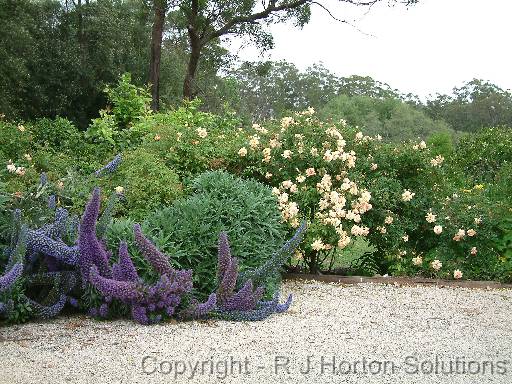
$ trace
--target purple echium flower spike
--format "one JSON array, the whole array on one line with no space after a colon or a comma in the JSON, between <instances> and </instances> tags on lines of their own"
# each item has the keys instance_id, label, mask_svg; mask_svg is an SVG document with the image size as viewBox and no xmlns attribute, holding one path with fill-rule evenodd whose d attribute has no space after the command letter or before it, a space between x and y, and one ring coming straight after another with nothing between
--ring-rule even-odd
<instances>
[{"instance_id":1,"label":"purple echium flower spike","mask_svg":"<svg viewBox=\"0 0 512 384\"><path fill-rule=\"evenodd\" d=\"M275 311L277 313L281 313L287 311L291 305L293 297L292 298L292 294L290 294L287 299L285 303L281 304L277 304Z\"/></svg>"},{"instance_id":2,"label":"purple echium flower spike","mask_svg":"<svg viewBox=\"0 0 512 384\"><path fill-rule=\"evenodd\" d=\"M257 308L252 310L246 311L229 311L219 310L218 315L222 318L227 320L238 321L258 321L263 320L268 317L274 313L279 313L283 312L287 310L291 304L292 300L292 295L290 295L285 303L279 305L279 295L280 294L276 293L271 301L260 302Z\"/></svg>"},{"instance_id":3,"label":"purple echium flower spike","mask_svg":"<svg viewBox=\"0 0 512 384\"><path fill-rule=\"evenodd\" d=\"M113 265L113 279L121 281L130 281L135 282L139 280L139 277L136 271L136 269L129 255L128 251L128 247L126 242L122 241L119 246L119 259L118 263Z\"/></svg>"},{"instance_id":4,"label":"purple echium flower spike","mask_svg":"<svg viewBox=\"0 0 512 384\"><path fill-rule=\"evenodd\" d=\"M167 256L159 251L155 245L142 234L141 228L139 224L135 224L133 228L135 237L135 242L137 246L143 255L149 262L158 273L162 274L166 274L170 276L173 274L174 270L171 265Z\"/></svg>"},{"instance_id":5,"label":"purple echium flower spike","mask_svg":"<svg viewBox=\"0 0 512 384\"><path fill-rule=\"evenodd\" d=\"M37 316L43 318L49 318L57 316L61 311L66 303L67 299L67 295L61 295L58 301L54 304L50 306L44 306L30 299L28 301L32 309Z\"/></svg>"},{"instance_id":6,"label":"purple echium flower spike","mask_svg":"<svg viewBox=\"0 0 512 384\"><path fill-rule=\"evenodd\" d=\"M29 249L45 254L45 255L53 257L58 260L70 265L76 265L79 257L79 250L76 246L71 247L59 240L55 240L45 235L42 231L36 230L29 230L27 236L27 245Z\"/></svg>"},{"instance_id":7,"label":"purple echium flower spike","mask_svg":"<svg viewBox=\"0 0 512 384\"><path fill-rule=\"evenodd\" d=\"M221 309L229 311L238 310L242 311L255 309L257 303L261 297L257 297L253 291L253 285L250 279L238 292L228 297L222 305ZM260 290L256 293L260 296Z\"/></svg>"},{"instance_id":8,"label":"purple echium flower spike","mask_svg":"<svg viewBox=\"0 0 512 384\"><path fill-rule=\"evenodd\" d=\"M56 196L53 194L49 196L48 199L47 205L50 210L54 210L56 207Z\"/></svg>"},{"instance_id":9,"label":"purple echium flower spike","mask_svg":"<svg viewBox=\"0 0 512 384\"><path fill-rule=\"evenodd\" d=\"M113 160L103 167L95 172L96 177L100 177L106 174L114 173L116 171L122 160L122 158L120 154L119 154L115 156Z\"/></svg>"},{"instance_id":10,"label":"purple echium flower spike","mask_svg":"<svg viewBox=\"0 0 512 384\"><path fill-rule=\"evenodd\" d=\"M67 221L69 214L69 213L66 209L62 208L57 208L55 214L55 220L53 226L52 237L61 239L64 234L66 227Z\"/></svg>"},{"instance_id":11,"label":"purple echium flower spike","mask_svg":"<svg viewBox=\"0 0 512 384\"><path fill-rule=\"evenodd\" d=\"M0 276L0 292L9 289L17 280L21 275L23 271L23 265L20 263L16 263L13 267L2 276Z\"/></svg>"},{"instance_id":12,"label":"purple echium flower spike","mask_svg":"<svg viewBox=\"0 0 512 384\"><path fill-rule=\"evenodd\" d=\"M192 270L175 270L172 278L172 282L171 287L173 292L181 294L186 293L191 291L193 287L192 276L193 273Z\"/></svg>"},{"instance_id":13,"label":"purple echium flower spike","mask_svg":"<svg viewBox=\"0 0 512 384\"><path fill-rule=\"evenodd\" d=\"M89 282L104 296L110 296L123 301L138 300L142 299L142 293L138 284L134 282L117 281L115 280L106 278L100 275L96 266L92 264L89 274Z\"/></svg>"},{"instance_id":14,"label":"purple echium flower spike","mask_svg":"<svg viewBox=\"0 0 512 384\"><path fill-rule=\"evenodd\" d=\"M210 312L215 309L217 301L217 298L215 293L211 293L206 302L198 304L194 312L196 318L200 318L205 316Z\"/></svg>"},{"instance_id":15,"label":"purple echium flower spike","mask_svg":"<svg viewBox=\"0 0 512 384\"><path fill-rule=\"evenodd\" d=\"M79 263L84 282L88 280L90 270L92 265L96 265L102 276L111 277L111 271L108 264L108 256L106 250L98 239L96 233L96 223L98 218L100 206L100 192L99 188L95 188L91 198L86 207L80 224L78 240L79 248Z\"/></svg>"},{"instance_id":16,"label":"purple echium flower spike","mask_svg":"<svg viewBox=\"0 0 512 384\"><path fill-rule=\"evenodd\" d=\"M60 239L64 236L66 229L67 222L69 214L69 213L66 209L62 208L57 208L55 214L55 220L53 224L53 230L51 235L56 239Z\"/></svg>"},{"instance_id":17,"label":"purple echium flower spike","mask_svg":"<svg viewBox=\"0 0 512 384\"><path fill-rule=\"evenodd\" d=\"M57 208L55 215L55 219L53 224L42 226L38 231L47 236L53 239L57 240L62 238L65 232L66 228L67 221L69 213L66 209L62 208Z\"/></svg>"},{"instance_id":18,"label":"purple echium flower spike","mask_svg":"<svg viewBox=\"0 0 512 384\"><path fill-rule=\"evenodd\" d=\"M220 304L222 305L233 292L234 288L235 289L238 272L238 260L235 258L231 258L228 266L224 274L222 281L221 281L217 291L217 297Z\"/></svg>"},{"instance_id":19,"label":"purple echium flower spike","mask_svg":"<svg viewBox=\"0 0 512 384\"><path fill-rule=\"evenodd\" d=\"M193 299L188 307L184 310L180 312L179 317L183 319L198 319L203 318L207 316L209 312L213 311L216 307L217 301L216 293L212 293L204 303L199 303L197 300Z\"/></svg>"},{"instance_id":20,"label":"purple echium flower spike","mask_svg":"<svg viewBox=\"0 0 512 384\"><path fill-rule=\"evenodd\" d=\"M259 308L247 311L226 311L220 310L218 313L219 317L225 320L238 321L260 321L265 319L275 312L276 305L274 302L272 305L264 306L259 307Z\"/></svg>"},{"instance_id":21,"label":"purple echium flower spike","mask_svg":"<svg viewBox=\"0 0 512 384\"><path fill-rule=\"evenodd\" d=\"M231 252L229 243L227 235L224 231L219 234L218 247L218 267L217 280L219 284L222 280L231 260Z\"/></svg>"},{"instance_id":22,"label":"purple echium flower spike","mask_svg":"<svg viewBox=\"0 0 512 384\"><path fill-rule=\"evenodd\" d=\"M40 183L41 187L46 185L48 181L48 179L46 173L44 173L44 172L40 174Z\"/></svg>"}]
</instances>

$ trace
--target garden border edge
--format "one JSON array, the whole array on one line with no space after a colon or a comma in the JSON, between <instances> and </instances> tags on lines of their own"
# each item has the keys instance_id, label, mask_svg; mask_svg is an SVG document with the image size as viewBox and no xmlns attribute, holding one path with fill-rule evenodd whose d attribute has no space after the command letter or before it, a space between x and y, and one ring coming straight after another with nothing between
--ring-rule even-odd
<instances>
[{"instance_id":1,"label":"garden border edge","mask_svg":"<svg viewBox=\"0 0 512 384\"><path fill-rule=\"evenodd\" d=\"M494 281L451 280L422 278L418 277L395 277L391 276L387 277L379 276L372 277L358 276L323 275L292 273L285 273L283 276L284 280L292 281L295 280L309 280L327 283L335 283L343 285L354 285L362 283L389 284L403 286L419 286L447 287L452 287L478 289L512 289L512 284L505 284Z\"/></svg>"}]
</instances>

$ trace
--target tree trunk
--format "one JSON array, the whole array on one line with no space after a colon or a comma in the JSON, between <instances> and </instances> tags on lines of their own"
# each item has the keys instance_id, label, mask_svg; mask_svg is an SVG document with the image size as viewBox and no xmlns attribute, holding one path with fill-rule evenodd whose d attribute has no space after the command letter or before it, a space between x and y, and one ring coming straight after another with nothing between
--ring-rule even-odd
<instances>
[{"instance_id":1,"label":"tree trunk","mask_svg":"<svg viewBox=\"0 0 512 384\"><path fill-rule=\"evenodd\" d=\"M160 81L160 71L161 53L163 36L163 32L165 21L166 6L167 0L154 0L154 19L152 28L151 49L150 69L149 80L151 87L151 97L152 95L151 107L153 111L159 111Z\"/></svg>"},{"instance_id":2,"label":"tree trunk","mask_svg":"<svg viewBox=\"0 0 512 384\"><path fill-rule=\"evenodd\" d=\"M81 59L85 58L85 36L84 29L83 14L82 1L78 0L76 5L76 9L78 18L77 28L78 26L78 39L81 58ZM83 67L85 66L83 60L82 61L81 64Z\"/></svg>"},{"instance_id":3,"label":"tree trunk","mask_svg":"<svg viewBox=\"0 0 512 384\"><path fill-rule=\"evenodd\" d=\"M202 46L198 34L190 25L188 30L191 50L187 68L187 71L183 86L183 98L190 100L194 98L194 89L193 85L200 58Z\"/></svg>"},{"instance_id":4,"label":"tree trunk","mask_svg":"<svg viewBox=\"0 0 512 384\"><path fill-rule=\"evenodd\" d=\"M312 274L317 274L319 273L319 269L317 252L315 251L314 251L310 254L308 262L309 273Z\"/></svg>"}]
</instances>

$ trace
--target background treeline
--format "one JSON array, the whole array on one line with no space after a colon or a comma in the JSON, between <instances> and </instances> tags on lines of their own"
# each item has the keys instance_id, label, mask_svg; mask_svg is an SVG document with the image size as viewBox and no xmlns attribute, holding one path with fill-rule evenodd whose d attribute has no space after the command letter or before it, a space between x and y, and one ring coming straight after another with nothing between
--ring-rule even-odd
<instances>
[{"instance_id":1,"label":"background treeline","mask_svg":"<svg viewBox=\"0 0 512 384\"><path fill-rule=\"evenodd\" d=\"M84 130L106 104L105 86L116 82L125 71L131 73L133 83L140 86L148 85L154 2L129 0L69 1L43 0L0 0L0 112L9 120L25 121L43 117L66 117ZM385 140L396 141L428 136L435 132L474 132L484 127L512 126L512 94L489 82L475 79L454 90L452 95L437 95L424 102L412 94L405 95L385 84L363 76L338 77L320 64L301 71L292 64L285 62L240 62L216 41L205 47L194 82L195 95L203 100L202 109L218 113L234 111L246 122L282 117L288 113L312 107L324 118L345 119L351 125L363 127L368 134L381 134ZM162 108L171 108L181 103L183 79L186 75L189 50L186 32L175 28L177 22L171 13L166 20L162 46L160 96Z\"/></svg>"}]
</instances>

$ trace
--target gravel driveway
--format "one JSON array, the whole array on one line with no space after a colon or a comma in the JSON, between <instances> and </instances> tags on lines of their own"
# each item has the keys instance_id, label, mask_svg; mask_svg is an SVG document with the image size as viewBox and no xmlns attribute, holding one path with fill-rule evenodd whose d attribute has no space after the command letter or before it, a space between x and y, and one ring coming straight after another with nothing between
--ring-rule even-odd
<instances>
[{"instance_id":1,"label":"gravel driveway","mask_svg":"<svg viewBox=\"0 0 512 384\"><path fill-rule=\"evenodd\" d=\"M129 321L100 322L80 317L67 318L0 329L0 383L16 384L91 383L256 383L260 384L285 383L512 383L512 290L473 290L461 288L410 287L368 284L345 286L311 282L287 282L282 289L295 295L290 312L257 323L207 322L174 323L152 326L141 326Z\"/></svg>"}]
</instances>

